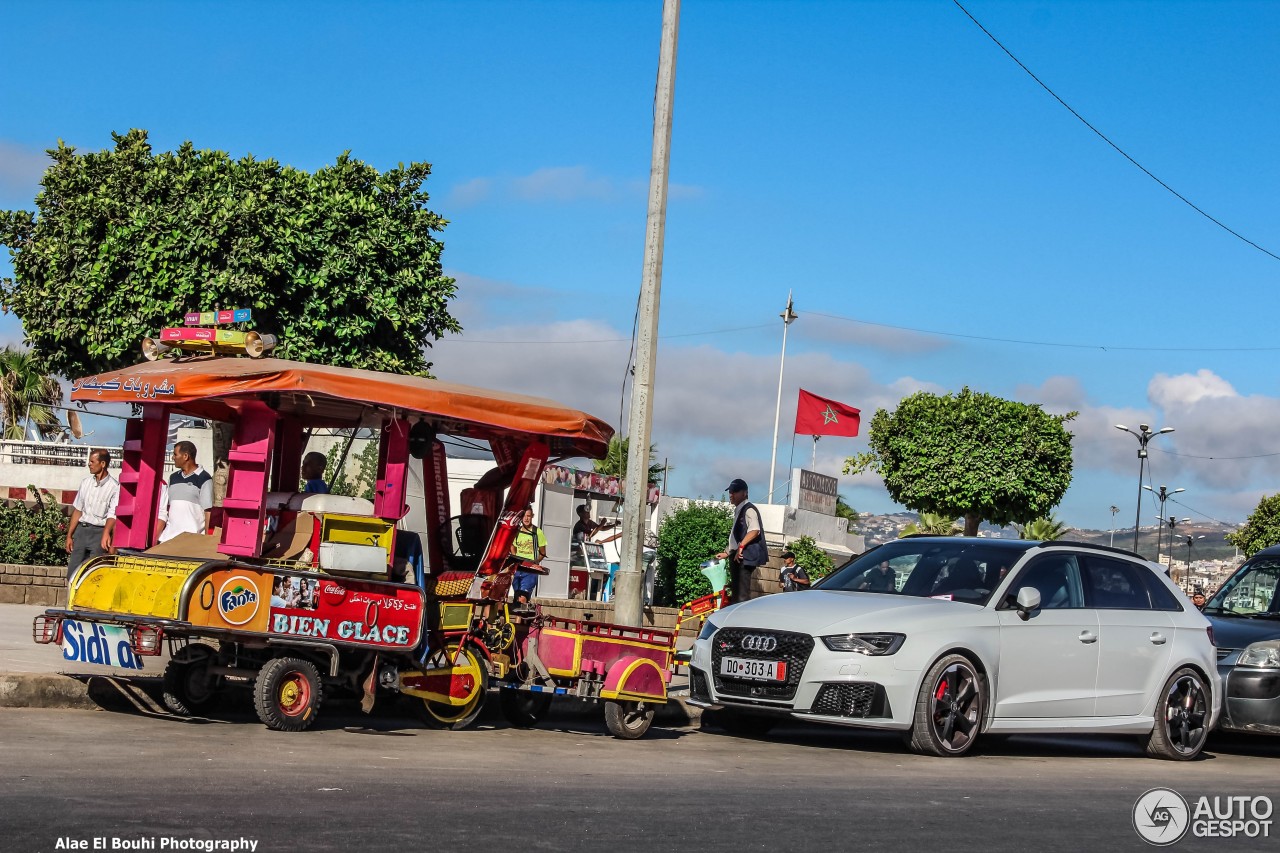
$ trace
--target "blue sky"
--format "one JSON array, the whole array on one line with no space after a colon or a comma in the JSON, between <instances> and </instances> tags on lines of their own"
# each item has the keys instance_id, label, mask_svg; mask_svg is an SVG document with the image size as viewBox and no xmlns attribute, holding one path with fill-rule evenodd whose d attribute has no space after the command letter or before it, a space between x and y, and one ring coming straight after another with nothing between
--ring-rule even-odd
<instances>
[{"instance_id":1,"label":"blue sky","mask_svg":"<svg viewBox=\"0 0 1280 853\"><path fill-rule=\"evenodd\" d=\"M915 390L974 389L1075 411L1076 478L1059 512L1068 523L1087 527L1133 522L1137 442L1111 428L1116 423L1176 426L1153 453L1154 483L1187 488L1179 514L1240 521L1280 475L1280 406L1275 350L1225 351L1275 346L1273 293L1280 263L1204 219L1121 157L1040 88L951 2L684 2L681 20L661 324L654 440L673 465L672 492L711 496L737 475L766 493L783 308L790 288L800 315L789 336L779 468L786 466L797 386L864 408L864 417ZM433 208L446 218L444 265L458 280L462 337L435 345L435 372L444 378L541 394L581 406L615 423L641 264L661 2L306 3L6 3L0 45L12 72L0 116L0 206L31 208L46 149L60 138L85 150L110 146L110 132L145 127L158 149L183 142L317 168L345 150L380 168L411 159L433 163ZM1273 154L1280 131L1280 3L968 2L965 7L1066 101L1149 170L1234 230L1280 255L1280 163ZM842 490L860 510L894 509L875 477L842 478ZM867 448L865 437L821 441L818 469L835 475L844 456ZM0 338L22 337L14 317L2 317ZM1006 343L952 335L1060 344Z\"/></svg>"}]
</instances>

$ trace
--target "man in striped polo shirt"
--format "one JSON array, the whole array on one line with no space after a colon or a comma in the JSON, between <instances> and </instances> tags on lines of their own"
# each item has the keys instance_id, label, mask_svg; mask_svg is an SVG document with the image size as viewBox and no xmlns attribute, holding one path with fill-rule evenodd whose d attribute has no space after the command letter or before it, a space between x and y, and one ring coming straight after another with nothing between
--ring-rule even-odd
<instances>
[{"instance_id":1,"label":"man in striped polo shirt","mask_svg":"<svg viewBox=\"0 0 1280 853\"><path fill-rule=\"evenodd\" d=\"M82 481L73 504L66 540L68 555L68 581L77 568L86 561L110 550L120 488L118 480L107 473L110 457L109 451L95 448L90 454L88 465L90 475Z\"/></svg>"},{"instance_id":2,"label":"man in striped polo shirt","mask_svg":"<svg viewBox=\"0 0 1280 853\"><path fill-rule=\"evenodd\" d=\"M172 455L172 460L176 469L170 476L167 486L167 500L162 503L159 514L158 542L162 543L182 533L193 533L202 534L206 532L213 503L212 475L196 464L196 448L192 442L183 440L176 443Z\"/></svg>"}]
</instances>

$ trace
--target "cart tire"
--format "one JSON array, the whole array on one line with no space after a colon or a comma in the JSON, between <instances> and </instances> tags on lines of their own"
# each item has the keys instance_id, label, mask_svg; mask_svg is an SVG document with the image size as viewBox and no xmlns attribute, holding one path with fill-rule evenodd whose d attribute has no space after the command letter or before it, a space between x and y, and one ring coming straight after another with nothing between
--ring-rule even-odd
<instances>
[{"instance_id":1,"label":"cart tire","mask_svg":"<svg viewBox=\"0 0 1280 853\"><path fill-rule=\"evenodd\" d=\"M546 714L553 698L548 694L510 688L500 690L500 709L505 719L515 728L530 728L537 724Z\"/></svg>"},{"instance_id":2,"label":"cart tire","mask_svg":"<svg viewBox=\"0 0 1280 853\"><path fill-rule=\"evenodd\" d=\"M463 647L463 654L479 672L479 687L474 698L466 705L457 706L409 697L421 719L428 725L435 728L447 730L462 730L470 726L480 714L485 702L488 690L489 673L485 657L473 644L469 643ZM449 648L451 654L455 648Z\"/></svg>"},{"instance_id":3,"label":"cart tire","mask_svg":"<svg viewBox=\"0 0 1280 853\"><path fill-rule=\"evenodd\" d=\"M655 715L656 707L652 702L627 702L608 699L605 703L605 720L610 733L615 737L621 739L638 739L648 731Z\"/></svg>"},{"instance_id":4,"label":"cart tire","mask_svg":"<svg viewBox=\"0 0 1280 853\"><path fill-rule=\"evenodd\" d=\"M212 656L205 656L198 660L181 662L170 660L163 674L163 704L172 713L184 716L199 715L217 703L224 680L221 676L211 676L208 671Z\"/></svg>"},{"instance_id":5,"label":"cart tire","mask_svg":"<svg viewBox=\"0 0 1280 853\"><path fill-rule=\"evenodd\" d=\"M308 661L291 657L271 659L259 672L254 685L255 709L260 720L269 728L280 731L302 731L313 724L318 715L323 697L323 686L318 669Z\"/></svg>"}]
</instances>

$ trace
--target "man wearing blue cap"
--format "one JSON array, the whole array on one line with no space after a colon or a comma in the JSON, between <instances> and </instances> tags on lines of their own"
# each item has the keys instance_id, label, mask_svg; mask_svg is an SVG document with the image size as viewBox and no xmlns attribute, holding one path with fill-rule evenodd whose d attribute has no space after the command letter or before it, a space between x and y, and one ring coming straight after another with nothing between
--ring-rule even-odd
<instances>
[{"instance_id":1,"label":"man wearing blue cap","mask_svg":"<svg viewBox=\"0 0 1280 853\"><path fill-rule=\"evenodd\" d=\"M768 562L768 553L763 534L762 520L758 509L748 501L748 487L744 480L735 478L726 489L731 503L735 508L734 522L727 549L716 556L720 559L729 558L730 574L730 594L732 602L745 601L749 596L751 578L756 568Z\"/></svg>"}]
</instances>

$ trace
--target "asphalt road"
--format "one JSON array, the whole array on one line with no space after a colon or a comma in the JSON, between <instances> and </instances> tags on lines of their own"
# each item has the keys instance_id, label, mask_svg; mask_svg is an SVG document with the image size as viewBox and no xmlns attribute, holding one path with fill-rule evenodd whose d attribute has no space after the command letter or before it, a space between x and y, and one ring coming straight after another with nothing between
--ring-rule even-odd
<instances>
[{"instance_id":1,"label":"asphalt road","mask_svg":"<svg viewBox=\"0 0 1280 853\"><path fill-rule=\"evenodd\" d=\"M1147 850L1130 823L1138 795L1155 786L1170 786L1185 796L1263 794L1280 801L1280 739L1236 738L1211 740L1212 752L1203 760L1181 764L1146 759L1129 738L1016 738L964 760L932 759L909 755L895 736L798 725L779 727L767 741L742 740L714 731L653 729L645 739L628 743L608 737L599 714L560 709L536 731L512 730L488 711L477 729L461 732L426 731L405 717L385 713L371 717L327 708L316 730L299 734L273 733L239 710L208 721L112 711L0 710L0 850L56 851L60 838L86 842L153 839L158 851L163 839L253 839L258 851L663 850L1091 851ZM1269 839L1184 839L1171 850L1280 850L1278 825Z\"/></svg>"}]
</instances>

